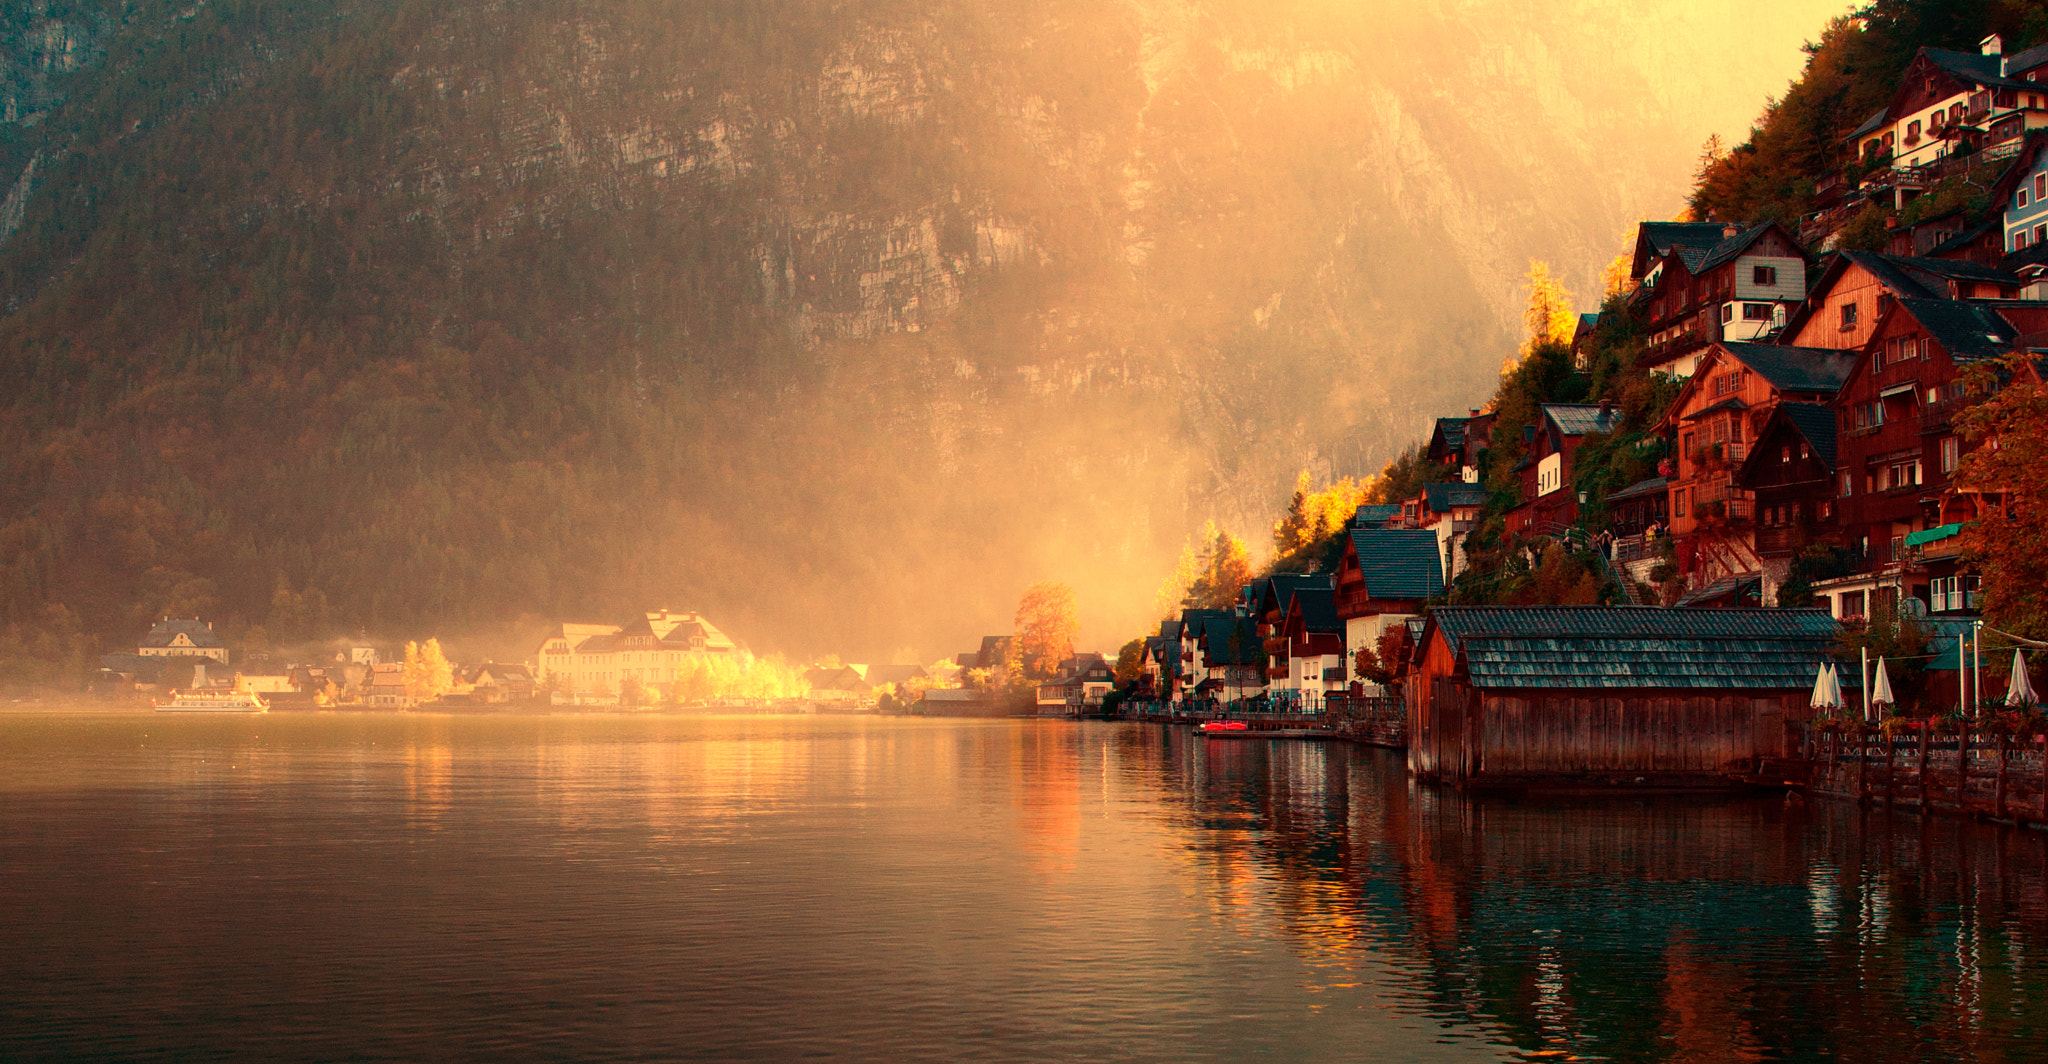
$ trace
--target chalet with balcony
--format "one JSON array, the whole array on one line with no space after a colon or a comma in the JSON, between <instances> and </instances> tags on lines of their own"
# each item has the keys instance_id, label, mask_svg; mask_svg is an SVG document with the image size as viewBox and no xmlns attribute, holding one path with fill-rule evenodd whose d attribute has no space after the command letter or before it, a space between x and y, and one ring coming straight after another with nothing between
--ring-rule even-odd
<instances>
[{"instance_id":1,"label":"chalet with balcony","mask_svg":"<svg viewBox=\"0 0 2048 1064\"><path fill-rule=\"evenodd\" d=\"M1288 677L1287 648L1284 627L1289 603L1295 594L1304 589L1333 590L1333 580L1331 574L1304 574L1280 573L1256 579L1245 587L1244 601L1247 615L1254 620L1256 632L1267 654L1268 680L1276 684Z\"/></svg>"},{"instance_id":2,"label":"chalet with balcony","mask_svg":"<svg viewBox=\"0 0 2048 1064\"><path fill-rule=\"evenodd\" d=\"M1843 524L1849 547L1866 558L1874 571L1897 570L1892 585L1925 601L1927 575L1907 548L1906 537L1944 525L1975 520L1982 503L1974 496L1950 492L1948 480L1969 448L1951 422L1965 398L1961 376L1970 364L1998 358L2012 349L2021 335L2048 332L2048 304L2030 301L1969 302L1900 299L1888 310L1838 397L1837 478Z\"/></svg>"},{"instance_id":3,"label":"chalet with balcony","mask_svg":"<svg viewBox=\"0 0 2048 1064\"><path fill-rule=\"evenodd\" d=\"M1336 614L1334 589L1326 586L1300 588L1291 594L1281 625L1281 652L1275 656L1282 665L1272 684L1274 691L1289 691L1310 704L1318 703L1330 693L1344 691L1350 679L1344 636L1345 622Z\"/></svg>"},{"instance_id":4,"label":"chalet with balcony","mask_svg":"<svg viewBox=\"0 0 2048 1064\"><path fill-rule=\"evenodd\" d=\"M1580 504L1574 485L1574 460L1578 448L1587 434L1613 432L1623 417L1608 401L1597 404L1547 404L1541 407L1538 424L1525 429L1527 452L1519 469L1521 477L1521 503L1506 515L1508 531L1521 535L1550 535L1577 522Z\"/></svg>"},{"instance_id":5,"label":"chalet with balcony","mask_svg":"<svg viewBox=\"0 0 2048 1064\"><path fill-rule=\"evenodd\" d=\"M1840 547L1845 544L1836 490L1836 413L1831 404L1802 401L1780 401L1756 434L1755 442L1736 474L1736 485L1754 497L1754 545L1762 564L1764 605L1775 604L1777 588L1785 581L1792 558L1816 543Z\"/></svg>"},{"instance_id":6,"label":"chalet with balcony","mask_svg":"<svg viewBox=\"0 0 2048 1064\"><path fill-rule=\"evenodd\" d=\"M1422 529L1354 529L1348 537L1336 576L1336 613L1344 625L1344 651L1348 658L1362 648L1376 647L1384 628L1421 614L1424 602L1443 593L1443 570L1436 532Z\"/></svg>"},{"instance_id":7,"label":"chalet with balcony","mask_svg":"<svg viewBox=\"0 0 2048 1064\"><path fill-rule=\"evenodd\" d=\"M1652 269L1651 285L1637 298L1646 301L1645 324L1650 338L1639 360L1646 369L1690 377L1699 352L1707 344L1723 340L1752 341L1776 333L1807 294L1807 256L1794 237L1775 222L1742 230L1726 225L1716 243L1705 247L1674 243L1661 266Z\"/></svg>"},{"instance_id":8,"label":"chalet with balcony","mask_svg":"<svg viewBox=\"0 0 2048 1064\"><path fill-rule=\"evenodd\" d=\"M1830 403L1854 367L1857 355L1846 351L1739 343L1714 344L1702 361L1700 370L1680 391L1659 429L1675 442L1670 481L1670 531L1684 539L1708 524L1746 526L1752 516L1750 495L1737 484L1735 476L1759 430L1779 402L1787 400L1814 403Z\"/></svg>"},{"instance_id":9,"label":"chalet with balcony","mask_svg":"<svg viewBox=\"0 0 2048 1064\"><path fill-rule=\"evenodd\" d=\"M1967 149L1980 150L1994 158L2035 128L2048 126L2048 87L2027 78L2048 66L2048 49L2037 48L2009 57L2002 54L2002 42L1996 35L1985 39L1978 54L1923 47L1908 64L1886 110L1882 130L1863 133L1858 152L1867 161L1890 155L1895 172L1928 168ZM1900 205L1925 185L1899 183Z\"/></svg>"},{"instance_id":10,"label":"chalet with balcony","mask_svg":"<svg viewBox=\"0 0 2048 1064\"><path fill-rule=\"evenodd\" d=\"M1877 321L1896 299L2010 299L2018 296L2025 281L2012 270L1963 259L1901 257L1849 250L1834 256L1800 309L1790 318L1780 340L1789 346L1859 350L1869 342Z\"/></svg>"}]
</instances>

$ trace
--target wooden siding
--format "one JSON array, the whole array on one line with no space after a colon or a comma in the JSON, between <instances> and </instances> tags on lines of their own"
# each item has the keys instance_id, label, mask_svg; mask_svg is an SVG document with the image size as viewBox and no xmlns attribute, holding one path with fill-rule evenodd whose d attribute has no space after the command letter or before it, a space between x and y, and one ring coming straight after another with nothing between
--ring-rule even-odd
<instances>
[{"instance_id":1,"label":"wooden siding","mask_svg":"<svg viewBox=\"0 0 2048 1064\"><path fill-rule=\"evenodd\" d=\"M1616 690L1609 692L1523 690L1475 691L1451 676L1434 680L1433 709L1411 732L1426 756L1410 759L1417 776L1467 786L1517 786L1579 782L1630 785L1719 785L1730 774L1744 772L1760 757L1786 757L1788 705L1803 704L1804 692L1722 692Z\"/></svg>"},{"instance_id":2,"label":"wooden siding","mask_svg":"<svg viewBox=\"0 0 2048 1064\"><path fill-rule=\"evenodd\" d=\"M1831 288L1826 293L1816 293L1825 303L1814 308L1797 335L1778 342L1791 346L1843 349L1860 348L1870 339L1880 315L1879 296L1891 291L1877 276L1858 264L1850 263L1838 276ZM1856 324L1847 328L1840 327L1840 306L1853 302L1858 308Z\"/></svg>"}]
</instances>

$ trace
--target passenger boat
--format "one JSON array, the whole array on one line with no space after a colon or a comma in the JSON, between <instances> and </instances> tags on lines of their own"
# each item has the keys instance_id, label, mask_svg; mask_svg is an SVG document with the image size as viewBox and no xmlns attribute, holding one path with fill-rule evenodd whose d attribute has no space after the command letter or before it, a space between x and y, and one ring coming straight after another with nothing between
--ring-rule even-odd
<instances>
[{"instance_id":1,"label":"passenger boat","mask_svg":"<svg viewBox=\"0 0 2048 1064\"><path fill-rule=\"evenodd\" d=\"M153 704L156 712L221 713L268 713L268 703L256 693L235 691L198 693L182 693L173 691L171 702Z\"/></svg>"}]
</instances>

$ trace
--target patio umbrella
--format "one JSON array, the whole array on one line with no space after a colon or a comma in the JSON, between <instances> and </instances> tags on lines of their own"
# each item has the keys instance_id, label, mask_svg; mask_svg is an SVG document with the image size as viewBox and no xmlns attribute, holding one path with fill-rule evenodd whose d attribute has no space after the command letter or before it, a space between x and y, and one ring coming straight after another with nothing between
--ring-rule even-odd
<instances>
[{"instance_id":1,"label":"patio umbrella","mask_svg":"<svg viewBox=\"0 0 2048 1064\"><path fill-rule=\"evenodd\" d=\"M1831 708L1841 705L1841 694L1832 664L1823 664L1819 670L1810 702L1812 708Z\"/></svg>"},{"instance_id":2,"label":"patio umbrella","mask_svg":"<svg viewBox=\"0 0 2048 1064\"><path fill-rule=\"evenodd\" d=\"M2040 701L2029 679L2021 651L2015 648L2011 676L2005 701L2009 706L2030 706Z\"/></svg>"},{"instance_id":3,"label":"patio umbrella","mask_svg":"<svg viewBox=\"0 0 2048 1064\"><path fill-rule=\"evenodd\" d=\"M1875 671L1870 702L1873 707L1880 705L1892 705L1895 701L1889 680L1884 657L1880 657Z\"/></svg>"}]
</instances>

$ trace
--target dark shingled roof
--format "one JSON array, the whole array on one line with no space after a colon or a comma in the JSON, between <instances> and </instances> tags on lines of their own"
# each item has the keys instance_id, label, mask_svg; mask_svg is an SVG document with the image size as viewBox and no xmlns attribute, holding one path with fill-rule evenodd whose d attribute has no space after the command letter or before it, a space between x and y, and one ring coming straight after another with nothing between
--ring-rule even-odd
<instances>
[{"instance_id":1,"label":"dark shingled roof","mask_svg":"<svg viewBox=\"0 0 2048 1064\"><path fill-rule=\"evenodd\" d=\"M177 635L185 635L193 648L223 648L225 644L206 622L194 619L165 619L156 624L140 643L140 647L159 648L172 647Z\"/></svg>"},{"instance_id":2,"label":"dark shingled roof","mask_svg":"<svg viewBox=\"0 0 2048 1064\"><path fill-rule=\"evenodd\" d=\"M1719 240L1711 247L1698 266L1692 269L1695 274L1711 270L1736 258L1749 248L1772 225L1768 222L1739 232L1733 236Z\"/></svg>"},{"instance_id":3,"label":"dark shingled roof","mask_svg":"<svg viewBox=\"0 0 2048 1064\"><path fill-rule=\"evenodd\" d=\"M1873 132L1878 128L1883 125L1888 114L1888 108L1880 108L1871 115L1846 138L1852 141L1860 139L1863 135Z\"/></svg>"},{"instance_id":4,"label":"dark shingled roof","mask_svg":"<svg viewBox=\"0 0 2048 1064\"><path fill-rule=\"evenodd\" d=\"M1834 409L1824 404L1797 402L1782 402L1775 412L1789 422L1808 442L1816 456L1831 470L1836 466L1836 433L1837 421Z\"/></svg>"},{"instance_id":5,"label":"dark shingled roof","mask_svg":"<svg viewBox=\"0 0 2048 1064\"><path fill-rule=\"evenodd\" d=\"M1723 347L1733 356L1761 376L1780 392L1817 392L1831 394L1838 392L1853 370L1858 358L1857 351L1742 343L1722 343Z\"/></svg>"},{"instance_id":6,"label":"dark shingled roof","mask_svg":"<svg viewBox=\"0 0 2048 1064\"><path fill-rule=\"evenodd\" d=\"M1433 597L1442 591L1442 564L1436 532L1429 530L1394 530L1354 529L1351 534L1353 547L1368 594L1375 599L1420 599Z\"/></svg>"},{"instance_id":7,"label":"dark shingled roof","mask_svg":"<svg viewBox=\"0 0 2048 1064\"><path fill-rule=\"evenodd\" d=\"M1618 407L1610 406L1604 414L1598 404L1544 404L1541 409L1544 415L1566 436L1580 436L1594 432L1610 432L1621 422L1623 415Z\"/></svg>"},{"instance_id":8,"label":"dark shingled roof","mask_svg":"<svg viewBox=\"0 0 2048 1064\"><path fill-rule=\"evenodd\" d=\"M1482 485L1457 482L1427 484L1424 489L1429 509L1436 513L1445 513L1458 506L1482 506L1485 502L1488 493Z\"/></svg>"},{"instance_id":9,"label":"dark shingled roof","mask_svg":"<svg viewBox=\"0 0 2048 1064\"><path fill-rule=\"evenodd\" d=\"M1400 504L1367 504L1359 507L1354 516L1353 522L1354 528L1379 526L1400 516L1401 508Z\"/></svg>"},{"instance_id":10,"label":"dark shingled roof","mask_svg":"<svg viewBox=\"0 0 2048 1064\"><path fill-rule=\"evenodd\" d=\"M1887 256L1889 261L1920 282L1932 292L1936 281L1959 280L1987 282L2016 287L2023 283L2017 274L2000 267L1989 266L1969 260L1925 257ZM1935 294L1946 294L1945 285L1941 285L1943 291Z\"/></svg>"},{"instance_id":11,"label":"dark shingled roof","mask_svg":"<svg viewBox=\"0 0 2048 1064\"><path fill-rule=\"evenodd\" d=\"M2003 57L1999 55L1985 55L1980 52L1967 52L1929 47L1925 47L1920 50L1938 67L1962 79L1989 86L2026 89L2039 87L2005 77L2003 73Z\"/></svg>"},{"instance_id":12,"label":"dark shingled roof","mask_svg":"<svg viewBox=\"0 0 2048 1064\"><path fill-rule=\"evenodd\" d=\"M1473 687L1490 688L1810 690L1840 628L1824 611L1777 609L1681 610L1650 607L1438 607L1428 620L1465 662Z\"/></svg>"},{"instance_id":13,"label":"dark shingled roof","mask_svg":"<svg viewBox=\"0 0 2048 1064\"><path fill-rule=\"evenodd\" d=\"M1297 607L1302 612L1305 629L1310 632L1343 632L1346 624L1338 615L1335 608L1335 591L1328 588L1304 588L1294 591L1288 610L1290 616Z\"/></svg>"},{"instance_id":14,"label":"dark shingled roof","mask_svg":"<svg viewBox=\"0 0 2048 1064\"><path fill-rule=\"evenodd\" d=\"M1439 417L1435 424L1435 434L1441 437L1445 451L1458 452L1463 446L1466 434L1466 425L1472 419L1464 417Z\"/></svg>"},{"instance_id":15,"label":"dark shingled roof","mask_svg":"<svg viewBox=\"0 0 2048 1064\"><path fill-rule=\"evenodd\" d=\"M1900 298L1897 305L1912 316L1949 354L1952 360L1961 362L1998 357L2008 349L2017 331L1993 309L1972 301Z\"/></svg>"},{"instance_id":16,"label":"dark shingled roof","mask_svg":"<svg viewBox=\"0 0 2048 1064\"><path fill-rule=\"evenodd\" d=\"M1263 659L1263 643L1249 619L1232 616L1208 618L1204 623L1202 644L1206 662L1209 667L1259 664Z\"/></svg>"},{"instance_id":17,"label":"dark shingled roof","mask_svg":"<svg viewBox=\"0 0 2048 1064\"><path fill-rule=\"evenodd\" d=\"M1696 223L1690 222L1646 222L1640 222L1640 233L1657 255L1667 253L1672 247L1681 245L1709 249L1724 239L1722 224L1713 222Z\"/></svg>"},{"instance_id":18,"label":"dark shingled roof","mask_svg":"<svg viewBox=\"0 0 2048 1064\"><path fill-rule=\"evenodd\" d=\"M1681 596L1675 605L1679 607L1691 607L1703 604L1742 598L1754 587L1760 594L1761 586L1759 575L1751 572L1727 576Z\"/></svg>"}]
</instances>

